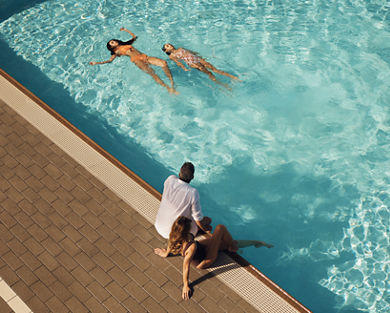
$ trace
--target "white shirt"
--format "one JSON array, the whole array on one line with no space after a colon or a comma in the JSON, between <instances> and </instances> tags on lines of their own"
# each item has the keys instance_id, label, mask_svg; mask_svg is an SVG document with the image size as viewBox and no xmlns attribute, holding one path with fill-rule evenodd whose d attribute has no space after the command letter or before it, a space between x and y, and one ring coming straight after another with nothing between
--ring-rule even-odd
<instances>
[{"instance_id":1,"label":"white shirt","mask_svg":"<svg viewBox=\"0 0 390 313\"><path fill-rule=\"evenodd\" d=\"M164 238L168 238L174 221L180 216L184 216L192 220L191 229L191 233L195 236L198 230L198 227L194 221L201 221L203 217L200 204L198 191L194 188L174 175L170 175L164 183L164 189L159 209L155 223L155 227L158 233Z\"/></svg>"}]
</instances>

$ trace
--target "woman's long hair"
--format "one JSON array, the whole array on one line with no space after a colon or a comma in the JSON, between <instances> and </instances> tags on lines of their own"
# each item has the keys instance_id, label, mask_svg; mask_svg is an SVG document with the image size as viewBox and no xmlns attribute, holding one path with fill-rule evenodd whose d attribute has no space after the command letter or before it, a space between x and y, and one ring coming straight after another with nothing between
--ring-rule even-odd
<instances>
[{"instance_id":1,"label":"woman's long hair","mask_svg":"<svg viewBox=\"0 0 390 313\"><path fill-rule=\"evenodd\" d=\"M138 38L136 37L133 38L125 42L122 41L117 39L111 39L111 40L107 42L107 48L111 53L111 55L115 54L115 49L118 47L112 47L111 48L110 41L114 41L118 42L119 46L122 45L129 45L133 44L133 42Z\"/></svg>"},{"instance_id":2,"label":"woman's long hair","mask_svg":"<svg viewBox=\"0 0 390 313\"><path fill-rule=\"evenodd\" d=\"M176 255L181 253L183 244L193 240L193 236L190 232L191 226L191 220L183 216L179 216L175 221L172 226L168 242L168 248L172 254Z\"/></svg>"}]
</instances>

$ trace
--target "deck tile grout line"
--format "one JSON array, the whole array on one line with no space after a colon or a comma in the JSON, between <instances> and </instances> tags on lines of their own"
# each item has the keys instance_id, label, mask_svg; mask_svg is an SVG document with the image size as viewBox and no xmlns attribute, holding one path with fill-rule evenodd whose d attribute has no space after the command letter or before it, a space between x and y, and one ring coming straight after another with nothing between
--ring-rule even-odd
<instances>
[{"instance_id":1,"label":"deck tile grout line","mask_svg":"<svg viewBox=\"0 0 390 313\"><path fill-rule=\"evenodd\" d=\"M90 146L86 147L83 146L82 151L84 152L88 150L88 159L79 153L67 155L66 153L58 158L64 161L66 160L72 170L75 170L77 174L74 176L82 175L84 168L91 174L96 177L94 182L101 185L105 196L108 197L111 193L122 198L123 201L132 208L136 208L137 212L131 216L136 220L137 227L144 228L147 233L154 229L151 226L153 223L155 211L158 206L159 199L153 193L145 194L145 184L140 184L126 174L120 166L114 162L110 164L110 159L105 155L95 156L90 158L90 150L99 150ZM86 238L90 244L99 245L98 241L102 243L106 242L111 243L115 241L108 238L103 234L109 230L113 230L112 227L103 223L108 228L101 227L100 230L92 231L94 227L93 227L83 218L86 214L81 214L80 217L83 220L84 224L80 226L70 224L68 219L64 219L69 223L60 227L55 224L43 226L43 225L32 228L32 224L25 233L30 235L34 234L39 236L38 242L40 245L47 240L47 235L57 237L62 242L65 238L69 238L74 243L81 248L78 243L84 238ZM18 99L24 98L12 109L31 122L40 121L40 124L45 124L42 120L36 116L32 116L40 110L48 114L49 113L37 105L37 102L28 93L24 92L21 96L19 93L16 97ZM68 141L69 138L76 138L76 140L83 141L82 136L73 134L68 134L65 139L57 139L57 143L54 137L61 133L61 136L66 127L66 131L73 132L62 124L61 128L61 132L51 130L48 134L43 133L50 138L41 142L41 146L44 141L49 146L53 145L50 140L53 140L54 144L59 143L59 149L68 148L72 145ZM140 272L145 272L154 263L142 264L142 262L136 263L129 268L122 262L124 256L120 253L118 254L118 248L110 251L106 249L99 252L109 258L111 257L115 257L117 261L111 263L117 266L119 262L123 268L120 268L127 273L131 268L136 266ZM64 201L66 206L70 206L70 201L66 202L66 199L62 199L59 189L63 187L55 187L54 194L50 194L50 190L46 188L39 192L39 196L51 206L58 202L59 200ZM217 279L223 278L223 280L234 281L239 274L245 274L247 278L251 275L243 268L238 275L239 269L239 267L229 270L229 273L223 272L223 266L211 269L212 272L216 271L220 271L217 275ZM71 189L71 193L76 201L83 202L83 200L89 200L90 203L93 199L93 195L88 192L92 187L84 189L82 185L77 184ZM33 148L35 156L33 164L37 164L37 162L45 160L49 155L55 154L55 152L49 152L44 149L42 154L36 147ZM85 262L85 257L80 253L74 255L78 258L77 263L84 270L88 271L91 265ZM54 270L57 270L59 264L55 265L50 263L50 259L47 254L42 256L43 252L39 254L40 259L46 260L43 264L48 265ZM18 229L15 225L12 228L14 233L18 239L22 241L25 236L22 231L20 224L16 223L20 226ZM34 210L26 211L23 210L24 213L35 219L39 219L39 214L36 212L42 213L38 207L38 211L34 206ZM45 175L40 178L48 177L50 168L50 165L55 165L55 163L49 162L45 162L43 173ZM250 299L245 291L244 294L239 293L241 296L240 301L247 301L253 305L254 298ZM177 271L177 260L168 260L168 262L173 269ZM13 187L25 190L24 185L19 183L14 179ZM9 165L11 169L17 167L17 162L16 158L10 161ZM5 79L0 74L0 89L4 89L4 83ZM142 196L138 196L138 199L132 199L127 195L132 193L133 194L142 194ZM87 205L89 213L90 212L96 213L90 207L99 203L97 201L94 205L93 202ZM7 95L5 102L6 104L15 100L10 95ZM21 110L30 109L35 112L32 115L30 110L27 115L22 113ZM136 254L138 251L134 251L131 255L136 255L137 259L142 259L142 254ZM235 263L230 258L225 256L224 259L229 264ZM122 220L119 225L114 229L114 233L118 234L115 229L119 227L126 225ZM138 232L132 236L143 240L142 236ZM51 256L52 252L46 247L45 251ZM119 205L124 212L128 213L123 205ZM16 122L13 119L10 123L14 126ZM71 234L72 227L76 233ZM115 172L115 178L110 176ZM17 117L18 122L23 118ZM106 184L112 188L105 187L104 184ZM65 214L64 218L68 216L69 212ZM114 219L121 214L120 211ZM79 142L75 147L80 147ZM100 218L101 211L97 216ZM144 222L146 218L149 223ZM122 230L117 230L123 233L123 228ZM152 235L150 240L152 240L154 235ZM148 244L148 240L146 240L145 244ZM98 263L94 263L96 268ZM88 254L82 250L85 255ZM199 301L204 303L203 299ZM55 119L52 115L50 118ZM233 286L236 284L228 285L229 286ZM64 172L60 177L64 176ZM85 192L85 194L81 194L81 192ZM88 195L88 199L84 198ZM57 223L61 223L58 219ZM115 238L122 238L120 236ZM73 271L74 267L70 270ZM81 164L77 164L78 161ZM76 179L73 176L72 179ZM285 300L281 300L282 303ZM16 112L14 115L17 116ZM18 207L20 208L19 202ZM142 287L144 288L145 283ZM11 176L14 177L15 174ZM167 281L172 283L172 281ZM168 283L166 282L164 286ZM287 312L292 312L291 310Z\"/></svg>"}]
</instances>

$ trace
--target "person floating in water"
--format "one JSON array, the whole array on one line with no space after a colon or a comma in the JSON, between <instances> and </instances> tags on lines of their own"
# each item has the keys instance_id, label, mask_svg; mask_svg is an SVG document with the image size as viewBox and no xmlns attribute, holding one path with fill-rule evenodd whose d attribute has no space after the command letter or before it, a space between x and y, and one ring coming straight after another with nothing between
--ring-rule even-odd
<instances>
[{"instance_id":1,"label":"person floating in water","mask_svg":"<svg viewBox=\"0 0 390 313\"><path fill-rule=\"evenodd\" d=\"M178 94L174 88L174 84L172 76L166 61L158 58L149 56L141 52L132 46L132 45L137 38L133 33L126 28L122 27L119 31L124 31L128 33L132 36L131 40L125 42L115 39L110 40L107 44L107 48L111 53L111 57L109 60L100 62L90 62L91 65L110 63L117 57L122 56L129 56L132 62L143 71L148 74L151 75L156 82L166 88L171 93ZM165 84L149 65L153 65L161 67L166 75L170 79L171 87Z\"/></svg>"},{"instance_id":2,"label":"person floating in water","mask_svg":"<svg viewBox=\"0 0 390 313\"><path fill-rule=\"evenodd\" d=\"M251 246L259 247L264 246L271 249L273 245L257 240L233 240L232 236L224 225L217 225L212 235L208 238L197 241L191 233L191 219L180 215L173 224L169 236L167 249L157 248L153 251L158 255L164 258L171 254L184 256L183 265L183 280L182 297L184 300L188 300L190 296L191 290L189 286L189 271L191 263L199 269L203 269L211 266L216 260L219 251L228 250L226 251L235 252L240 248Z\"/></svg>"},{"instance_id":3,"label":"person floating in water","mask_svg":"<svg viewBox=\"0 0 390 313\"><path fill-rule=\"evenodd\" d=\"M219 84L229 88L226 84L219 82L211 71L215 72L222 75L227 76L234 80L238 80L238 77L232 75L223 71L217 69L211 64L206 61L196 53L182 48L175 48L171 43L165 43L162 49L169 57L172 60L180 67L185 71L189 71L179 60L184 61L189 67L194 68L208 75L210 79Z\"/></svg>"}]
</instances>

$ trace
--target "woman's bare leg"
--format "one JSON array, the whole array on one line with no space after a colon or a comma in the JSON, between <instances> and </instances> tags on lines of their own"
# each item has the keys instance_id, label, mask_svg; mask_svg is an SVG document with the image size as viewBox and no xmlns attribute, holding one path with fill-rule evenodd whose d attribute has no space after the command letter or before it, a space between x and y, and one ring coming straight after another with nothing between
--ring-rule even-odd
<instances>
[{"instance_id":1,"label":"woman's bare leg","mask_svg":"<svg viewBox=\"0 0 390 313\"><path fill-rule=\"evenodd\" d=\"M232 79L236 80L239 78L237 77L232 75L226 72L219 70L216 68L214 66L203 59L200 60L202 61L200 61L203 66L219 74L230 77Z\"/></svg>"},{"instance_id":2,"label":"woman's bare leg","mask_svg":"<svg viewBox=\"0 0 390 313\"><path fill-rule=\"evenodd\" d=\"M149 65L144 63L145 62L135 62L135 63L141 70L150 75L151 75L154 80L159 84L164 87L170 92L174 92L173 88L171 88L164 83L154 71Z\"/></svg>"},{"instance_id":3,"label":"woman's bare leg","mask_svg":"<svg viewBox=\"0 0 390 313\"><path fill-rule=\"evenodd\" d=\"M216 77L203 65L199 63L191 67L195 68L204 73L208 75L211 80L220 85L221 85L230 90L231 89L228 85L223 83L216 79Z\"/></svg>"},{"instance_id":4,"label":"woman's bare leg","mask_svg":"<svg viewBox=\"0 0 390 313\"><path fill-rule=\"evenodd\" d=\"M271 244L269 244L265 242L256 240L236 240L238 248L243 248L251 246L253 246L257 248L264 246L268 248L272 248L274 246Z\"/></svg>"},{"instance_id":5,"label":"woman's bare leg","mask_svg":"<svg viewBox=\"0 0 390 313\"><path fill-rule=\"evenodd\" d=\"M171 87L172 91L176 92L176 90L174 88L174 83L172 75L170 70L166 61L155 57L148 57L148 62L153 65L158 66L162 68L165 74L169 79L171 83Z\"/></svg>"},{"instance_id":6,"label":"woman's bare leg","mask_svg":"<svg viewBox=\"0 0 390 313\"><path fill-rule=\"evenodd\" d=\"M228 250L233 252L237 251L238 248L236 243L227 229L224 225L216 225L214 232L210 238L199 241L206 246L206 256L204 260L196 268L206 268L213 264L217 257L219 251L224 250Z\"/></svg>"}]
</instances>

